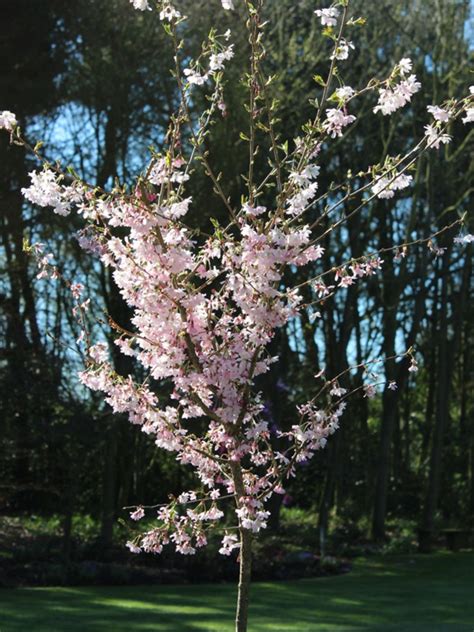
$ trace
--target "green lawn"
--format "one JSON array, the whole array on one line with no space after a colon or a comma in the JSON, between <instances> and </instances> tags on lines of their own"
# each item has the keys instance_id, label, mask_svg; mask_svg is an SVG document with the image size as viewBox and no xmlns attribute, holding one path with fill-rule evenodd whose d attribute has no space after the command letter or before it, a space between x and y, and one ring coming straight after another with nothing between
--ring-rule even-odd
<instances>
[{"instance_id":1,"label":"green lawn","mask_svg":"<svg viewBox=\"0 0 474 632\"><path fill-rule=\"evenodd\" d=\"M430 632L465 630L474 631L474 552L466 553L439 553L428 556L379 557L360 560L350 574L334 577L278 583L257 583L253 585L250 632L277 631L288 632L360 630ZM95 632L103 631L124 632L167 631L171 632L214 631L231 632L235 592L231 585L193 585L189 586L160 586L8 589L0 590L0 632Z\"/></svg>"}]
</instances>

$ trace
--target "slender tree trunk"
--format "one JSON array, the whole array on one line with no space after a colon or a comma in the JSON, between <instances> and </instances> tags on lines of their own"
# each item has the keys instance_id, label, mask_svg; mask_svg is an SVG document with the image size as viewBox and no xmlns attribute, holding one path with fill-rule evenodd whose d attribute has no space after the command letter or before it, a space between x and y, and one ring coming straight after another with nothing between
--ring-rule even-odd
<instances>
[{"instance_id":1,"label":"slender tree trunk","mask_svg":"<svg viewBox=\"0 0 474 632\"><path fill-rule=\"evenodd\" d=\"M235 628L236 632L246 632L248 623L248 614L250 594L251 573L252 561L252 534L250 530L242 528L240 530L240 566L237 605L235 623Z\"/></svg>"},{"instance_id":2,"label":"slender tree trunk","mask_svg":"<svg viewBox=\"0 0 474 632\"><path fill-rule=\"evenodd\" d=\"M240 546L239 565L240 563L239 576L238 593L235 623L235 628L236 632L247 632L251 577L252 559L252 532L244 528L240 525ZM240 509L242 498L246 496L241 467L239 463L231 463L237 505Z\"/></svg>"}]
</instances>

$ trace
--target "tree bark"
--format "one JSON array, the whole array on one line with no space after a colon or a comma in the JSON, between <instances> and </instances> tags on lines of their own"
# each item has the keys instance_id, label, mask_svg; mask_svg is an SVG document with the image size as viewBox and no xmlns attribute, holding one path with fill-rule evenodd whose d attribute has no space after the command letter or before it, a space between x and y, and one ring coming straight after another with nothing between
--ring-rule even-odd
<instances>
[{"instance_id":1,"label":"tree bark","mask_svg":"<svg viewBox=\"0 0 474 632\"><path fill-rule=\"evenodd\" d=\"M442 452L445 427L449 413L449 395L450 379L448 367L448 324L447 309L449 277L446 270L448 257L446 255L443 264L443 274L440 313L440 326L438 334L438 364L439 370L438 377L435 425L433 430L433 434L427 492L425 499L423 517L423 528L430 533L434 530L435 514L437 508L440 484Z\"/></svg>"},{"instance_id":2,"label":"tree bark","mask_svg":"<svg viewBox=\"0 0 474 632\"><path fill-rule=\"evenodd\" d=\"M102 549L102 554L106 557L109 552L113 542L113 537L115 518L116 492L117 484L117 470L116 466L117 448L117 423L113 420L107 420L105 451L103 468L102 489L102 505L101 520L100 541Z\"/></svg>"},{"instance_id":3,"label":"tree bark","mask_svg":"<svg viewBox=\"0 0 474 632\"><path fill-rule=\"evenodd\" d=\"M252 533L249 529L240 528L240 541L241 545L240 552L240 566L237 605L235 623L235 628L236 632L246 632L248 623L248 614L250 594L251 573L252 559Z\"/></svg>"},{"instance_id":4,"label":"tree bark","mask_svg":"<svg viewBox=\"0 0 474 632\"><path fill-rule=\"evenodd\" d=\"M239 579L237 604L235 622L235 628L236 632L247 632L251 577L252 559L252 532L244 528L240 522L239 533L240 531ZM242 500L246 496L241 467L239 463L231 463L237 507L241 508Z\"/></svg>"},{"instance_id":5,"label":"tree bark","mask_svg":"<svg viewBox=\"0 0 474 632\"><path fill-rule=\"evenodd\" d=\"M376 540L385 540L385 525L388 502L389 483L391 464L393 434L399 412L399 401L408 380L408 360L405 356L399 363L393 359L386 362L385 375L387 382L395 381L398 387L396 391L385 389L382 398L383 403L378 456L372 527L372 537ZM394 275L393 261L384 268L384 285L383 340L383 351L386 358L393 357L396 352L395 344L397 332L397 307L401 295L401 291L407 280L405 267L398 275ZM410 331L406 340L406 348L411 347L415 342L426 307L426 287L422 286L417 290ZM418 277L422 279L426 266L426 255L420 254L418 264ZM382 240L381 247L386 244Z\"/></svg>"},{"instance_id":6,"label":"tree bark","mask_svg":"<svg viewBox=\"0 0 474 632\"><path fill-rule=\"evenodd\" d=\"M438 336L438 375L435 424L433 434L427 491L425 499L422 524L424 529L431 532L434 530L436 512L438 508L441 486L441 478L443 462L443 450L445 439L446 427L449 421L450 411L450 401L452 389L452 369L456 353L460 342L461 320L464 310L465 303L468 298L470 280L472 273L472 264L469 258L463 270L462 283L457 296L453 298L451 310L453 314L452 325L452 335L449 336L448 302L451 277L449 267L449 259L451 252L450 246L443 260L440 317L440 324Z\"/></svg>"}]
</instances>

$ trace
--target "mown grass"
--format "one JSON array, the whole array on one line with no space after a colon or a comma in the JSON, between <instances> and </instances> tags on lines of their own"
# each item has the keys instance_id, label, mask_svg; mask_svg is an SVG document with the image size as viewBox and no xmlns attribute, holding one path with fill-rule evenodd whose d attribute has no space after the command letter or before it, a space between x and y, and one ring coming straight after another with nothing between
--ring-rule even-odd
<instances>
[{"instance_id":1,"label":"mown grass","mask_svg":"<svg viewBox=\"0 0 474 632\"><path fill-rule=\"evenodd\" d=\"M253 585L250 631L312 632L362 630L412 632L473 631L474 627L474 552L438 553L428 556L415 555L375 557L358 561L350 575L277 583L257 583ZM235 588L228 584L204 585L6 589L0 590L0 632L97 632L101 631L126 632L166 631L179 632L207 631L232 632Z\"/></svg>"}]
</instances>

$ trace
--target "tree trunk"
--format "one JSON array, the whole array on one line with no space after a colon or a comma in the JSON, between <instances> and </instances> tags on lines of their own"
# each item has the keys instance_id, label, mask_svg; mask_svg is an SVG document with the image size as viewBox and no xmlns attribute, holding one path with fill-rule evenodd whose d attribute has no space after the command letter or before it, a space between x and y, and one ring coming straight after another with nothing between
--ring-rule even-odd
<instances>
[{"instance_id":1,"label":"tree trunk","mask_svg":"<svg viewBox=\"0 0 474 632\"><path fill-rule=\"evenodd\" d=\"M280 519L281 509L283 501L283 494L274 494L269 500L267 504L267 508L270 512L269 518L267 522L268 530L274 532L278 532L280 525Z\"/></svg>"},{"instance_id":2,"label":"tree trunk","mask_svg":"<svg viewBox=\"0 0 474 632\"><path fill-rule=\"evenodd\" d=\"M383 394L383 405L382 422L380 432L379 459L377 469L377 475L375 491L375 500L373 516L372 535L375 540L383 540L385 537L385 523L387 508L388 488L390 469L390 460L393 430L397 412L397 401L398 399L395 392L385 390Z\"/></svg>"},{"instance_id":3,"label":"tree trunk","mask_svg":"<svg viewBox=\"0 0 474 632\"><path fill-rule=\"evenodd\" d=\"M105 434L106 438L102 485L102 506L101 525L100 540L103 554L106 556L112 545L115 515L117 476L116 458L117 454L117 434L118 430L116 420L110 420L106 422L108 426Z\"/></svg>"},{"instance_id":4,"label":"tree trunk","mask_svg":"<svg viewBox=\"0 0 474 632\"><path fill-rule=\"evenodd\" d=\"M251 577L252 555L252 534L250 530L240 527L240 541L241 545L239 558L240 562L238 593L237 605L235 623L235 628L236 632L247 632Z\"/></svg>"},{"instance_id":5,"label":"tree trunk","mask_svg":"<svg viewBox=\"0 0 474 632\"><path fill-rule=\"evenodd\" d=\"M372 531L373 539L380 540L385 539L385 522L387 510L388 490L392 451L392 443L398 407L398 393L385 388L382 397L382 413L375 492ZM383 307L382 323L383 331L383 343L382 347L385 358L392 358L395 354L395 344L397 329L397 307L400 295L400 280L395 273L393 261L388 261L383 270L383 285L382 289ZM386 382L397 381L397 367L394 359L386 360L385 369ZM388 239L392 239L387 224L381 238L381 247L386 245Z\"/></svg>"},{"instance_id":6,"label":"tree trunk","mask_svg":"<svg viewBox=\"0 0 474 632\"><path fill-rule=\"evenodd\" d=\"M102 485L101 539L102 551L106 556L112 545L117 501L119 494L119 478L118 455L124 441L120 442L122 425L119 419L107 421L105 452ZM105 150L97 178L98 185L104 187L109 179L114 179L117 175L118 148L120 137L120 122L123 118L122 104L114 103L109 111L105 131ZM108 313L120 325L130 328L130 309L123 300L113 278L112 270L103 268L101 274L101 280L104 297ZM133 372L133 363L130 358L126 357L119 353L115 345L111 344L111 351L115 369L121 376L127 376Z\"/></svg>"},{"instance_id":7,"label":"tree trunk","mask_svg":"<svg viewBox=\"0 0 474 632\"><path fill-rule=\"evenodd\" d=\"M472 273L472 261L468 258L463 270L462 283L457 296L457 300L453 297L451 310L453 314L452 327L453 334L449 338L448 306L450 279L449 261L451 250L449 246L443 261L440 318L440 324L438 336L438 375L435 426L433 432L433 436L427 492L425 499L423 515L423 528L431 533L434 529L436 511L438 507L440 493L443 451L446 428L449 418L450 399L452 387L452 369L454 358L460 342L461 322L464 312L465 303L469 296L469 286Z\"/></svg>"},{"instance_id":8,"label":"tree trunk","mask_svg":"<svg viewBox=\"0 0 474 632\"><path fill-rule=\"evenodd\" d=\"M240 524L240 535L239 576L238 593L235 623L235 628L236 632L247 632L250 591L252 559L252 532L244 527ZM231 466L236 497L236 504L240 509L242 499L246 496L241 467L239 463L231 463Z\"/></svg>"},{"instance_id":9,"label":"tree trunk","mask_svg":"<svg viewBox=\"0 0 474 632\"><path fill-rule=\"evenodd\" d=\"M448 371L448 330L447 313L448 289L449 279L445 263L448 259L447 254L444 259L440 312L440 323L438 335L438 375L437 390L436 413L431 452L427 494L426 494L423 517L423 529L431 533L434 529L435 515L438 501L441 471L441 465L444 431L449 411L449 387L450 377Z\"/></svg>"},{"instance_id":10,"label":"tree trunk","mask_svg":"<svg viewBox=\"0 0 474 632\"><path fill-rule=\"evenodd\" d=\"M393 433L399 412L399 401L408 380L408 371L409 363L406 357L398 363L392 360L386 362L385 375L387 382L395 381L397 385L397 391L392 391L385 388L382 399L383 405L378 458L372 527L372 535L374 539L381 540L385 538L385 523L387 510L391 452ZM394 356L396 351L395 345L397 330L397 306L401 293L401 288L405 282L405 272L400 272L397 278L393 273L393 266L385 273L384 284L384 299L385 307L383 317L383 351L386 358ZM422 285L416 294L413 317L409 334L406 340L406 348L411 347L415 342L425 310L426 288ZM418 273L419 278L423 278L423 274L426 264L426 255L420 255Z\"/></svg>"}]
</instances>

